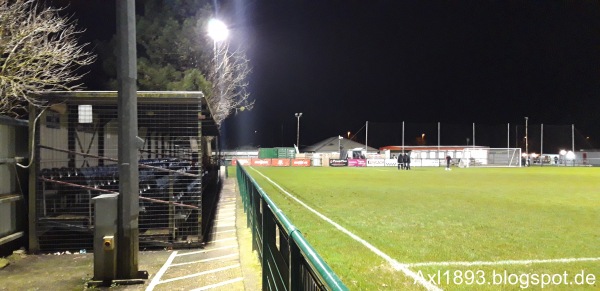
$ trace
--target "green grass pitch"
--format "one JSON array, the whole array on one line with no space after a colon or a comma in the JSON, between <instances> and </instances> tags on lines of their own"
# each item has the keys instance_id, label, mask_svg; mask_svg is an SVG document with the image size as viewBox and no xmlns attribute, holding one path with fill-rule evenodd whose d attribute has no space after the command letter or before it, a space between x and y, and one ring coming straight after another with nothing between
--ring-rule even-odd
<instances>
[{"instance_id":1,"label":"green grass pitch","mask_svg":"<svg viewBox=\"0 0 600 291\"><path fill-rule=\"evenodd\" d=\"M266 192L291 220L351 290L419 290L424 288L417 282L360 243L311 212L265 179L256 170L270 178L289 193L399 262L406 265L411 272L445 290L510 290L522 288L539 289L544 282L545 289L575 289L586 290L600 288L600 168L533 167L529 168L471 168L446 171L442 168L414 168L410 171L399 171L394 168L309 168L247 167L248 171ZM551 260L568 259L562 262L538 260ZM592 258L586 262L575 259Z\"/></svg>"}]
</instances>

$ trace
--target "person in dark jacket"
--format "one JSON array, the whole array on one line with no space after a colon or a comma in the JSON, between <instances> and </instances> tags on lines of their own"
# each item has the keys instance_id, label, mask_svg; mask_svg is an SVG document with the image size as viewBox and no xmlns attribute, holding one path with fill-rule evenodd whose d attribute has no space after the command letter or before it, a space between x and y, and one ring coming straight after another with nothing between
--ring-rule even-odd
<instances>
[{"instance_id":1,"label":"person in dark jacket","mask_svg":"<svg viewBox=\"0 0 600 291\"><path fill-rule=\"evenodd\" d=\"M410 170L410 162L411 164L410 156L408 154L404 154L404 167L406 170Z\"/></svg>"},{"instance_id":2,"label":"person in dark jacket","mask_svg":"<svg viewBox=\"0 0 600 291\"><path fill-rule=\"evenodd\" d=\"M400 154L398 154L398 159L397 157L398 165L398 170L402 169L403 171L404 167L404 161L403 156L400 152Z\"/></svg>"},{"instance_id":3,"label":"person in dark jacket","mask_svg":"<svg viewBox=\"0 0 600 291\"><path fill-rule=\"evenodd\" d=\"M451 170L450 167L451 162L451 158L448 154L445 159L446 159L446 166L445 170L447 171Z\"/></svg>"}]
</instances>

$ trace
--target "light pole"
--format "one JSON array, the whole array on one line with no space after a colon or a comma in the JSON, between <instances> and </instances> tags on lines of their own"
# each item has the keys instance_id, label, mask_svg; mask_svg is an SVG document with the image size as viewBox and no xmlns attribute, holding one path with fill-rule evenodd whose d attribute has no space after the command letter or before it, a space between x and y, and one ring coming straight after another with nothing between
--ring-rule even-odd
<instances>
[{"instance_id":1,"label":"light pole","mask_svg":"<svg viewBox=\"0 0 600 291\"><path fill-rule=\"evenodd\" d=\"M341 142L341 141L343 138L340 134L338 137L338 141L339 155L339 159L342 159Z\"/></svg>"},{"instance_id":2,"label":"light pole","mask_svg":"<svg viewBox=\"0 0 600 291\"><path fill-rule=\"evenodd\" d=\"M295 117L297 118L297 140L296 144L299 150L300 145L299 144L299 120L302 115L301 111L300 113L295 113Z\"/></svg>"},{"instance_id":3,"label":"light pole","mask_svg":"<svg viewBox=\"0 0 600 291\"><path fill-rule=\"evenodd\" d=\"M527 157L526 158L526 165L529 166L529 161L528 144L528 117L525 117L525 135L526 149L526 153Z\"/></svg>"}]
</instances>

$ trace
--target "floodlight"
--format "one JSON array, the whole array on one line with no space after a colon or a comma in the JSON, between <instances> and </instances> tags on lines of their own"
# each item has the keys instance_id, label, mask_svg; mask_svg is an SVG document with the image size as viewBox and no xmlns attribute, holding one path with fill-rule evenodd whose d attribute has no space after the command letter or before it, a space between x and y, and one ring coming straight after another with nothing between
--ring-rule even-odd
<instances>
[{"instance_id":1,"label":"floodlight","mask_svg":"<svg viewBox=\"0 0 600 291\"><path fill-rule=\"evenodd\" d=\"M217 19L211 19L208 23L208 35L216 42L222 41L226 39L228 36L229 32L227 26L221 21Z\"/></svg>"},{"instance_id":2,"label":"floodlight","mask_svg":"<svg viewBox=\"0 0 600 291\"><path fill-rule=\"evenodd\" d=\"M566 154L566 158L570 160L571 160L575 159L575 155L573 151L568 151Z\"/></svg>"},{"instance_id":3,"label":"floodlight","mask_svg":"<svg viewBox=\"0 0 600 291\"><path fill-rule=\"evenodd\" d=\"M560 150L559 154L563 156L567 154L567 151L563 149L561 150Z\"/></svg>"}]
</instances>

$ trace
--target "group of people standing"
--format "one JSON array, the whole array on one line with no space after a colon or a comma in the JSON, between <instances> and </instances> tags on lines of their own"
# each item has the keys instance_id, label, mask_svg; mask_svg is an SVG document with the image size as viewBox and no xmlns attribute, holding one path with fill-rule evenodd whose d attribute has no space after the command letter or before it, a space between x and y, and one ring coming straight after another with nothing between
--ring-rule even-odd
<instances>
[{"instance_id":1,"label":"group of people standing","mask_svg":"<svg viewBox=\"0 0 600 291\"><path fill-rule=\"evenodd\" d=\"M410 156L406 153L404 154L399 154L397 159L398 163L398 170L410 170L410 162L411 164Z\"/></svg>"}]
</instances>

